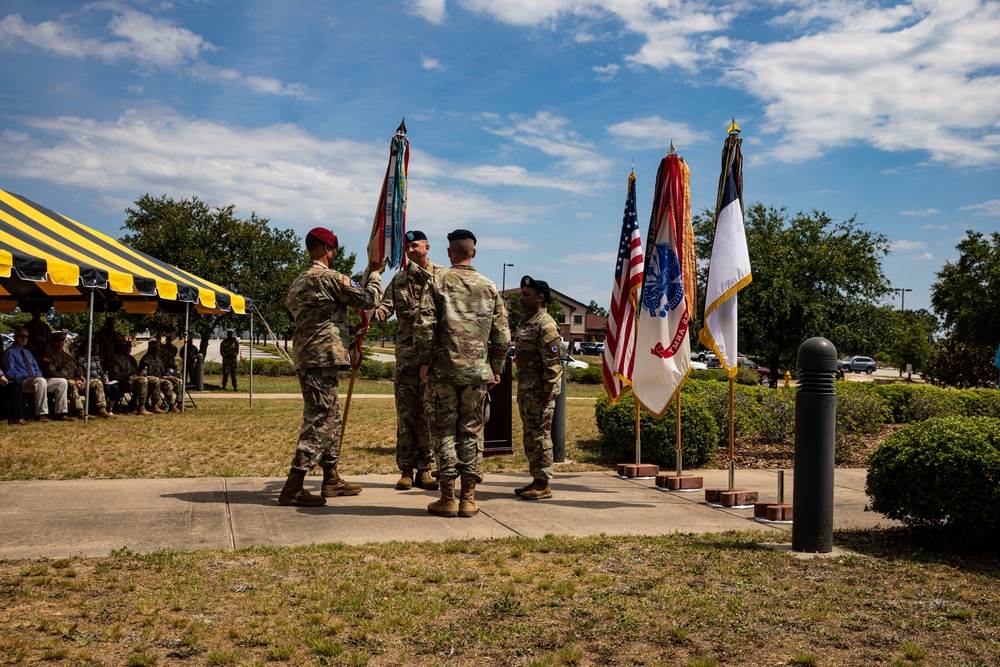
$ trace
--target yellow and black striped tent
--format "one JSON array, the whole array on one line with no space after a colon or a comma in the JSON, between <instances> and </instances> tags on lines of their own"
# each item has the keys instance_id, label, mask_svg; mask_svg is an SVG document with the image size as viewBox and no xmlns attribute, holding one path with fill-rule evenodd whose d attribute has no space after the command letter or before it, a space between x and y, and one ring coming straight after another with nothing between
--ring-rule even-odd
<instances>
[{"instance_id":1,"label":"yellow and black striped tent","mask_svg":"<svg viewBox=\"0 0 1000 667\"><path fill-rule=\"evenodd\" d=\"M90 291L105 312L123 308L129 313L148 314L160 309L170 312L183 312L190 306L202 314L232 312L243 314L252 309L252 301L212 283L129 247L72 219L54 212L21 196L0 189L0 312L11 312L19 305L23 311L54 306L61 312L83 312L87 308Z\"/></svg>"}]
</instances>

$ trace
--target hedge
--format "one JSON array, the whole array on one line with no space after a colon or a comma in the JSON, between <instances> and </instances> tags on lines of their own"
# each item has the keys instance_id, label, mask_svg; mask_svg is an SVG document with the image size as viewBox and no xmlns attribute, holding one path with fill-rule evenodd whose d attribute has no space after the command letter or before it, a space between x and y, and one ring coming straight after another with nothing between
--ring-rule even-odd
<instances>
[{"instance_id":1,"label":"hedge","mask_svg":"<svg viewBox=\"0 0 1000 667\"><path fill-rule=\"evenodd\" d=\"M1000 419L984 417L950 417L930 420L909 426L893 434L870 456L866 492L872 499L871 509L910 526L949 526L977 539L1000 539L1000 456Z\"/></svg>"},{"instance_id":2,"label":"hedge","mask_svg":"<svg viewBox=\"0 0 1000 667\"><path fill-rule=\"evenodd\" d=\"M634 461L636 436L635 429L635 402L631 393L625 393L614 406L605 394L597 399L595 412L598 428L602 435L602 454L608 461ZM702 400L694 396L684 395L681 402L681 432L683 465L688 468L704 467L712 461L719 437L715 422ZM643 412L640 418L642 460L666 467L674 467L676 460L676 402L672 402L663 418L658 420Z\"/></svg>"}]
</instances>

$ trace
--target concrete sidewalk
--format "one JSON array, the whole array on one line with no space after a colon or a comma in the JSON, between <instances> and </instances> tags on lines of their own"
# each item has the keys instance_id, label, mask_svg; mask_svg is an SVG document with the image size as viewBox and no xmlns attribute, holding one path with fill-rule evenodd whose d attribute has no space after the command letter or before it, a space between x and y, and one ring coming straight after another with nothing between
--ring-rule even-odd
<instances>
[{"instance_id":1,"label":"concrete sidewalk","mask_svg":"<svg viewBox=\"0 0 1000 667\"><path fill-rule=\"evenodd\" d=\"M557 473L552 483L555 498L542 501L520 501L512 491L527 482L527 474L490 473L476 491L481 513L474 518L440 518L427 514L426 505L440 496L437 492L393 490L396 475L347 476L365 487L360 496L333 498L320 508L284 507L275 502L284 478L224 478L113 480L23 481L0 483L0 559L107 555L111 550L126 547L139 552L167 549L235 549L259 545L299 545L330 542L355 544L395 540L434 540L520 536L541 537L549 533L566 535L695 533L754 529L790 532L791 524L764 524L754 521L752 509L717 509L704 504L704 492L683 493L658 491L652 480L624 480L609 472ZM837 469L835 479L834 528L859 528L895 525L881 515L865 511L865 469ZM738 471L735 484L759 492L761 501L776 500L777 471ZM727 470L701 470L707 487L727 487ZM794 478L786 472L786 502L791 500ZM318 493L320 477L309 476L306 487Z\"/></svg>"}]
</instances>

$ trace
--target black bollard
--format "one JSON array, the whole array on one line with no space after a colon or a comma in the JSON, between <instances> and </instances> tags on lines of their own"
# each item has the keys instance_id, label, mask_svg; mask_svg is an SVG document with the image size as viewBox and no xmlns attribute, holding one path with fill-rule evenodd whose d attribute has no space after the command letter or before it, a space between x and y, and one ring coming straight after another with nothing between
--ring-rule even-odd
<instances>
[{"instance_id":1,"label":"black bollard","mask_svg":"<svg viewBox=\"0 0 1000 667\"><path fill-rule=\"evenodd\" d=\"M551 428L551 435L553 446L553 463L565 462L566 389L566 382L568 355L566 343L562 343L564 356L562 360L563 370L560 383L560 392L556 398Z\"/></svg>"},{"instance_id":2,"label":"black bollard","mask_svg":"<svg viewBox=\"0 0 1000 667\"><path fill-rule=\"evenodd\" d=\"M804 342L798 350L797 367L800 373L799 386L796 397L793 499L794 506L792 536L792 547L794 551L825 553L832 551L836 414L835 379L837 368L837 354L835 346L826 338L814 337Z\"/></svg>"}]
</instances>

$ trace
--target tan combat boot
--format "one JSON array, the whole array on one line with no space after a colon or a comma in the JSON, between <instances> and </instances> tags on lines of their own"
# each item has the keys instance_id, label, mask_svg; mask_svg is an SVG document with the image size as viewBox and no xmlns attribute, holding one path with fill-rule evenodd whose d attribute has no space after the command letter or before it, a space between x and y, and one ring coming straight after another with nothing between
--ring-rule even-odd
<instances>
[{"instance_id":1,"label":"tan combat boot","mask_svg":"<svg viewBox=\"0 0 1000 667\"><path fill-rule=\"evenodd\" d=\"M448 480L446 481L440 481L441 498L437 501L428 505L428 512L435 515L445 517L456 517L458 513L459 504L455 497L454 490L455 480Z\"/></svg>"},{"instance_id":2,"label":"tan combat boot","mask_svg":"<svg viewBox=\"0 0 1000 667\"><path fill-rule=\"evenodd\" d=\"M418 470L417 477L415 481L415 485L422 489L431 491L439 489L439 485L436 479L434 478L429 470Z\"/></svg>"},{"instance_id":3,"label":"tan combat boot","mask_svg":"<svg viewBox=\"0 0 1000 667\"><path fill-rule=\"evenodd\" d=\"M321 493L325 497L350 496L358 495L362 490L362 485L347 482L340 477L336 467L337 466L323 467L323 481Z\"/></svg>"},{"instance_id":4,"label":"tan combat boot","mask_svg":"<svg viewBox=\"0 0 1000 667\"><path fill-rule=\"evenodd\" d=\"M167 411L161 408L160 408L158 404L154 404L151 409L151 412L155 414L163 414Z\"/></svg>"},{"instance_id":5,"label":"tan combat boot","mask_svg":"<svg viewBox=\"0 0 1000 667\"><path fill-rule=\"evenodd\" d=\"M144 406L139 406L138 411L137 409L137 414L142 416L151 415L152 413L146 410Z\"/></svg>"},{"instance_id":6,"label":"tan combat boot","mask_svg":"<svg viewBox=\"0 0 1000 667\"><path fill-rule=\"evenodd\" d=\"M103 406L98 409L97 416L103 418L109 418L113 416L112 414L108 412L106 408Z\"/></svg>"},{"instance_id":7,"label":"tan combat boot","mask_svg":"<svg viewBox=\"0 0 1000 667\"><path fill-rule=\"evenodd\" d=\"M546 499L553 497L548 481L543 479L535 479L528 490L524 491L520 494L521 499L531 500Z\"/></svg>"},{"instance_id":8,"label":"tan combat boot","mask_svg":"<svg viewBox=\"0 0 1000 667\"><path fill-rule=\"evenodd\" d=\"M303 484L306 474L304 471L291 469L285 484L278 498L278 502L283 505L312 507L325 505L326 501L324 497L313 494L303 489Z\"/></svg>"},{"instance_id":9,"label":"tan combat boot","mask_svg":"<svg viewBox=\"0 0 1000 667\"><path fill-rule=\"evenodd\" d=\"M395 486L395 490L410 490L413 486L413 470L405 470L401 472L401 476Z\"/></svg>"},{"instance_id":10,"label":"tan combat boot","mask_svg":"<svg viewBox=\"0 0 1000 667\"><path fill-rule=\"evenodd\" d=\"M476 482L463 480L461 484L461 493L458 511L458 516L463 517L472 517L479 513L479 509L475 501L475 496Z\"/></svg>"},{"instance_id":11,"label":"tan combat boot","mask_svg":"<svg viewBox=\"0 0 1000 667\"><path fill-rule=\"evenodd\" d=\"M518 488L513 491L516 496L522 496L523 493L533 488L534 483L534 479L526 485Z\"/></svg>"}]
</instances>

